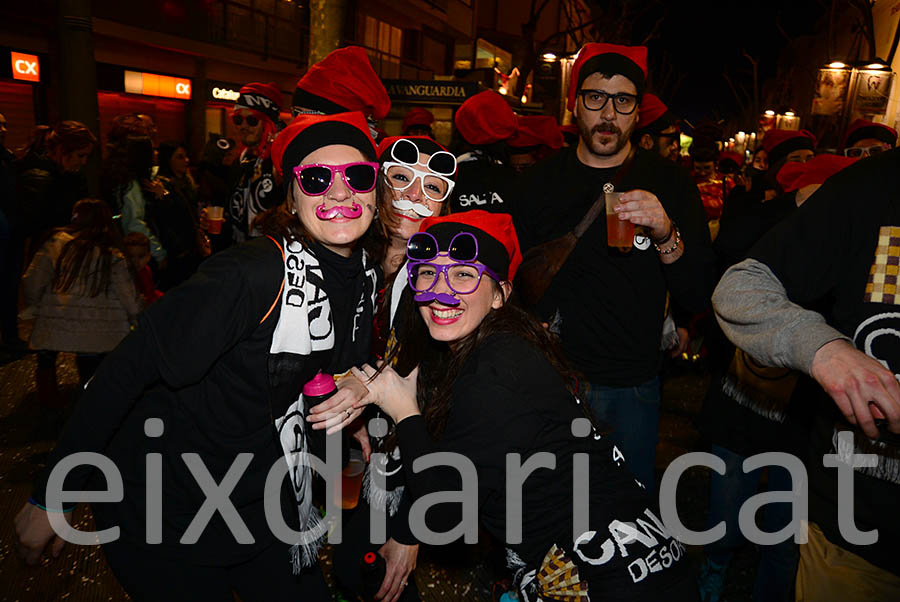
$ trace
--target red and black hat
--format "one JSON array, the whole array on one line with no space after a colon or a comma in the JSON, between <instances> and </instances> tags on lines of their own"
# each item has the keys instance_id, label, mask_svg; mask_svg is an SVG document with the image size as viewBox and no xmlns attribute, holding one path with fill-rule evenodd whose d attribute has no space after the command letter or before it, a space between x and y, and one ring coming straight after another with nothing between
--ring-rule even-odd
<instances>
[{"instance_id":1,"label":"red and black hat","mask_svg":"<svg viewBox=\"0 0 900 602\"><path fill-rule=\"evenodd\" d=\"M535 149L541 147L546 147L554 150L562 148L564 140L558 124L555 117L547 115L518 116L518 128L516 134L508 140L508 145L517 149Z\"/></svg>"},{"instance_id":2,"label":"red and black hat","mask_svg":"<svg viewBox=\"0 0 900 602\"><path fill-rule=\"evenodd\" d=\"M636 133L642 134L647 133L654 135L659 135L664 130L677 125L677 120L664 103L655 95L651 93L646 93L643 97L639 109L639 119L636 129Z\"/></svg>"},{"instance_id":3,"label":"red and black hat","mask_svg":"<svg viewBox=\"0 0 900 602\"><path fill-rule=\"evenodd\" d=\"M892 147L896 147L897 137L897 131L883 124L861 119L856 119L848 128L841 146L843 148L848 148L860 140L872 138L888 144Z\"/></svg>"},{"instance_id":4,"label":"red and black hat","mask_svg":"<svg viewBox=\"0 0 900 602\"><path fill-rule=\"evenodd\" d=\"M797 131L791 130L774 129L767 132L762 142L762 148L767 152L768 162L770 167L776 164L792 152L798 150L809 150L814 151L816 140L815 136L807 130L801 130Z\"/></svg>"},{"instance_id":5,"label":"red and black hat","mask_svg":"<svg viewBox=\"0 0 900 602\"><path fill-rule=\"evenodd\" d=\"M435 119L432 113L426 109L419 107L417 107L410 110L403 119L402 126L402 130L405 134L411 127L417 126L430 128Z\"/></svg>"},{"instance_id":6,"label":"red and black hat","mask_svg":"<svg viewBox=\"0 0 900 602\"><path fill-rule=\"evenodd\" d=\"M270 83L250 83L242 87L239 92L239 96L234 107L236 109L246 109L257 112L275 123L279 121L280 108L283 102L283 98L281 93L274 82Z\"/></svg>"},{"instance_id":7,"label":"red and black hat","mask_svg":"<svg viewBox=\"0 0 900 602\"><path fill-rule=\"evenodd\" d=\"M643 94L648 71L647 66L647 48L643 46L627 46L603 43L589 43L581 48L573 66L570 81L567 107L570 111L574 111L577 93L585 79L594 73L599 72L607 76L622 75L633 82L639 96Z\"/></svg>"},{"instance_id":8,"label":"red and black hat","mask_svg":"<svg viewBox=\"0 0 900 602\"><path fill-rule=\"evenodd\" d=\"M492 213L482 210L474 210L443 216L425 218L420 227L420 231L427 231L436 239L441 250L446 251L453 237L460 232L468 232L474 235L478 243L478 261L492 269L503 280L512 281L518 268L522 261L521 251L511 216L503 213Z\"/></svg>"},{"instance_id":9,"label":"red and black hat","mask_svg":"<svg viewBox=\"0 0 900 602\"><path fill-rule=\"evenodd\" d=\"M295 112L312 111L324 114L334 114L353 111L358 111L377 120L385 117L390 109L391 103L382 81L375 72L364 49L356 46L350 46L333 51L321 61L311 66L307 72L298 82L293 97L292 105Z\"/></svg>"},{"instance_id":10,"label":"red and black hat","mask_svg":"<svg viewBox=\"0 0 900 602\"><path fill-rule=\"evenodd\" d=\"M817 156L805 163L791 162L784 165L777 174L776 179L780 187L786 192L797 190L809 185L824 183L828 178L856 161L858 159L829 154L823 154Z\"/></svg>"},{"instance_id":11,"label":"red and black hat","mask_svg":"<svg viewBox=\"0 0 900 602\"><path fill-rule=\"evenodd\" d=\"M505 99L497 92L490 90L486 90L466 100L457 111L454 119L456 127L464 139L470 144L477 146L487 145L506 140L513 136L517 129L517 117Z\"/></svg>"},{"instance_id":12,"label":"red and black hat","mask_svg":"<svg viewBox=\"0 0 900 602\"><path fill-rule=\"evenodd\" d=\"M305 157L317 149L332 145L346 145L357 149L369 160L375 160L376 148L365 117L359 111L332 115L317 115L307 114L296 117L276 138L273 144L271 156L275 168L278 174L282 174L301 164Z\"/></svg>"}]
</instances>

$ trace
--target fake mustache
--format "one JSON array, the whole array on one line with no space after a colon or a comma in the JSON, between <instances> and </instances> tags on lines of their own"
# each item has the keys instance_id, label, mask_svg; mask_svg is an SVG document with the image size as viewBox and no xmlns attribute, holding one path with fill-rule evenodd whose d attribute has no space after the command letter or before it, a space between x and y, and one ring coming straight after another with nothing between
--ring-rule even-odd
<instances>
[{"instance_id":1,"label":"fake mustache","mask_svg":"<svg viewBox=\"0 0 900 602\"><path fill-rule=\"evenodd\" d=\"M414 296L414 300L417 302L426 303L436 300L440 303L450 306L457 306L461 302L457 298L451 295L443 293L436 293L432 291L426 291L428 292L419 293Z\"/></svg>"},{"instance_id":2,"label":"fake mustache","mask_svg":"<svg viewBox=\"0 0 900 602\"><path fill-rule=\"evenodd\" d=\"M362 206L355 202L349 207L341 205L338 205L328 210L325 209L325 202L315 208L315 212L317 217L321 220L331 220L340 215L340 216L351 219L357 219L362 213Z\"/></svg>"},{"instance_id":3,"label":"fake mustache","mask_svg":"<svg viewBox=\"0 0 900 602\"><path fill-rule=\"evenodd\" d=\"M412 210L418 215L422 217L430 217L435 213L425 205L413 202L405 199L399 200L392 200L393 207L399 210L404 211Z\"/></svg>"}]
</instances>

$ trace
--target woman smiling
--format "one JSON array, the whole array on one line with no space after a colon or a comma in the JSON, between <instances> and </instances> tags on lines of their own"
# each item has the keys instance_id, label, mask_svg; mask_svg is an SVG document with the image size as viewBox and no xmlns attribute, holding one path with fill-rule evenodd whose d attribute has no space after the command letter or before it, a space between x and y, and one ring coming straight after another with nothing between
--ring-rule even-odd
<instances>
[{"instance_id":1,"label":"woman smiling","mask_svg":"<svg viewBox=\"0 0 900 602\"><path fill-rule=\"evenodd\" d=\"M431 535L474 531L462 507L475 507L484 529L506 545L521 600L609 600L696 600L696 587L688 575L684 546L669 535L648 495L625 467L623 456L606 433L600 432L576 395L576 382L551 334L511 300L512 281L522 258L510 216L477 211L427 219L408 243L406 271L415 305L403 318L410 322L398 351L377 370L368 366L354 373L367 382L370 394L362 403L375 403L394 420L408 494L416 504L427 506L426 523ZM477 483L462 477L455 468L423 458L434 452L449 452L466 457L476 469ZM552 465L539 457L537 470L525 468L539 452L552 454ZM452 492L457 503L436 503L435 492ZM431 468L413 470L421 457ZM421 515L414 506L409 515Z\"/></svg>"}]
</instances>

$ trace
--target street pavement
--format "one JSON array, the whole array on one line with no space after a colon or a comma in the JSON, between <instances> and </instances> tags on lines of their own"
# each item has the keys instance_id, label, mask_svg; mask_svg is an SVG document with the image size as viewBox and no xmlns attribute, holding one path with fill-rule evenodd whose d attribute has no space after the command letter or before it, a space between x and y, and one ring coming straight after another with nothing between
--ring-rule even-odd
<instances>
[{"instance_id":1,"label":"street pavement","mask_svg":"<svg viewBox=\"0 0 900 602\"><path fill-rule=\"evenodd\" d=\"M75 602L128 600L127 596L113 577L98 546L66 546L58 559L44 558L40 566L26 567L15 554L13 518L28 498L31 481L42 466L71 409L47 410L37 403L33 376L36 363L34 354L14 354L0 352L0 520L0 601ZM422 550L415 576L422 598L427 602L460 601L491 601L490 589L498 574L491 570L493 556L485 543L474 546L457 546L447 550ZM710 378L695 365L686 365L670 369L664 381L660 436L657 458L657 482L668 463L681 454L704 448L693 422L700 408ZM700 530L704 528L709 484L708 469L692 468L683 475L678 492L678 513L687 527ZM723 601L745 602L751 599L752 581L758 556L752 546L745 546L730 567ZM74 399L78 383L72 354L59 354L58 377L62 391ZM90 531L93 523L90 511L82 506L75 513L75 528ZM701 550L688 547L689 558L695 567L700 564ZM321 563L330 584L330 550L326 550ZM334 589L335 600L345 599Z\"/></svg>"}]
</instances>

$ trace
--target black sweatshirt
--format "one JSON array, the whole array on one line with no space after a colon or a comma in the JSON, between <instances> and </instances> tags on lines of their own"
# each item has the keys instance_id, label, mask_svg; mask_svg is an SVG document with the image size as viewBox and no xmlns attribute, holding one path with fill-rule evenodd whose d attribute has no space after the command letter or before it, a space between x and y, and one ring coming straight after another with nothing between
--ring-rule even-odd
<instances>
[{"instance_id":1,"label":"black sweatshirt","mask_svg":"<svg viewBox=\"0 0 900 602\"><path fill-rule=\"evenodd\" d=\"M671 265L664 265L648 239L625 254L607 246L605 217L602 213L580 240L537 307L542 318L549 321L558 310L563 346L572 363L593 383L606 386L634 386L655 377L663 359L660 344L667 289L677 304L686 310L699 313L708 307L713 286L715 261L698 189L687 171L655 153L639 150L629 171L616 189L622 192L640 188L656 194L670 218L678 225L685 248L684 255ZM523 252L529 248L564 235L582 219L602 191L603 184L612 180L617 168L593 169L580 162L573 146L545 160L523 176L516 203L515 224Z\"/></svg>"},{"instance_id":2,"label":"black sweatshirt","mask_svg":"<svg viewBox=\"0 0 900 602\"><path fill-rule=\"evenodd\" d=\"M478 518L490 534L506 543L507 512L506 503L507 454L520 453L519 466L537 452L548 452L555 457L556 469L537 468L523 483L522 542L508 544L530 568L537 568L552 545L556 544L578 565L582 581L589 581L591 599L642 599L688 582L686 562L681 561L683 547L665 533L624 545L625 553L611 542L615 521L654 524L645 512L660 516L646 493L634 480L609 436L574 437L571 421L585 415L557 373L541 353L516 335L507 334L490 336L466 362L453 386L452 405L445 429L438 442L431 441L422 416L408 417L397 426L409 494L416 500L438 491L460 491L460 477L456 469L440 466L415 473L413 462L430 452L456 452L473 462L478 475L477 496ZM584 556L605 559L598 563L584 562L573 548L573 459L577 453L589 458L589 528L597 531L593 539L579 547ZM442 533L460 524L462 507L459 503L434 504L425 516L429 529ZM640 560L660 561L659 570L642 575Z\"/></svg>"},{"instance_id":3,"label":"black sweatshirt","mask_svg":"<svg viewBox=\"0 0 900 602\"><path fill-rule=\"evenodd\" d=\"M350 367L335 365L334 358L348 353L334 349L303 355L268 353L281 308L277 302L265 322L259 323L276 301L285 271L281 253L271 240L262 237L211 256L194 276L168 293L141 316L139 327L108 355L91 381L35 486L33 498L44 506L48 472L62 457L77 451L100 452L114 461L125 482L125 500L121 503L92 504L99 528L120 526L123 538L137 544L145 541L146 491L146 453L162 453L163 544L166 552L199 564L230 564L251 558L276 540L267 524L262 502L267 471L284 456L273 421L296 399L301 387L321 369L335 374ZM182 459L182 453L197 453L216 482L220 483L239 454L250 452L254 456L229 497L255 540L253 545L239 545L218 512L213 516L196 546L177 543L206 497ZM71 471L65 483L68 490L105 489L106 485L98 471L85 466ZM353 323L354 304L333 303L336 346ZM282 486L283 519L296 530L297 512L287 479ZM144 434L144 421L151 417L163 419L165 433L157 439ZM367 360L370 342L366 337L352 361L354 365ZM322 261L325 277L339 277Z\"/></svg>"},{"instance_id":4,"label":"black sweatshirt","mask_svg":"<svg viewBox=\"0 0 900 602\"><path fill-rule=\"evenodd\" d=\"M791 303L818 310L824 304L823 314L829 324L851 339L858 349L879 361L894 373L900 373L900 322L898 318L899 295L895 295L900 249L900 202L900 149L860 161L836 174L787 219L770 231L748 254L769 267L784 287ZM809 472L810 518L819 525L830 541L899 576L900 558L896 552L900 528L896 515L900 499L900 436L884 434L877 443L844 421L834 402L819 388L813 407L817 408L806 467ZM838 469L823 467L823 455L834 454L837 431L855 431L855 454L875 454L879 465L853 470L853 519L859 531L878 530L878 542L871 545L852 545L844 539L838 526L838 511L850 512L839 505Z\"/></svg>"}]
</instances>

